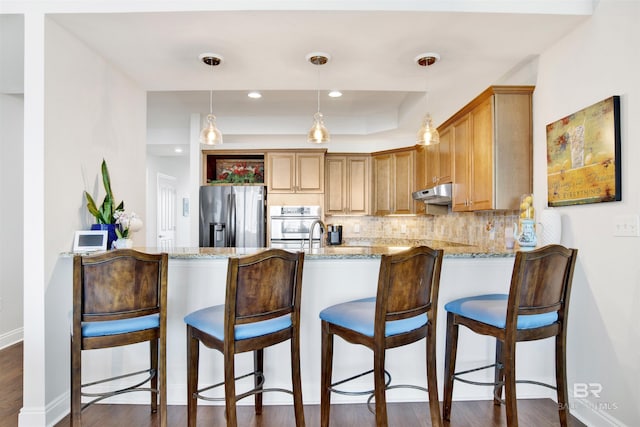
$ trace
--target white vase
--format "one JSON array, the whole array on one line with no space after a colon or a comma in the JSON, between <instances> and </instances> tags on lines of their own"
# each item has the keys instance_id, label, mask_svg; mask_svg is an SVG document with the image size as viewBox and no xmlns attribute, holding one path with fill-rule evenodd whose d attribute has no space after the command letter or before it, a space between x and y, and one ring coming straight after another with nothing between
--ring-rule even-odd
<instances>
[{"instance_id":1,"label":"white vase","mask_svg":"<svg viewBox=\"0 0 640 427\"><path fill-rule=\"evenodd\" d=\"M539 238L541 246L552 244L560 244L561 242L562 226L560 213L555 209L547 208L542 210L539 216L539 223L541 226L539 232Z\"/></svg>"},{"instance_id":2,"label":"white vase","mask_svg":"<svg viewBox=\"0 0 640 427\"><path fill-rule=\"evenodd\" d=\"M133 241L132 239L124 238L119 238L113 242L113 245L114 249L129 249L133 247Z\"/></svg>"}]
</instances>

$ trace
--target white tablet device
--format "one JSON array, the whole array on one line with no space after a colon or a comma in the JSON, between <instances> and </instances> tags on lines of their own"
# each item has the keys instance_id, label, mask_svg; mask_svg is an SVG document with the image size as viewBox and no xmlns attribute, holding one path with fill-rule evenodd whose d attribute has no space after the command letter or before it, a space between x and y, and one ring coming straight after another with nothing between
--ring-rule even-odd
<instances>
[{"instance_id":1,"label":"white tablet device","mask_svg":"<svg viewBox=\"0 0 640 427\"><path fill-rule=\"evenodd\" d=\"M80 230L75 232L75 237L73 251L76 252L84 252L103 251L107 249L108 234L108 230Z\"/></svg>"}]
</instances>

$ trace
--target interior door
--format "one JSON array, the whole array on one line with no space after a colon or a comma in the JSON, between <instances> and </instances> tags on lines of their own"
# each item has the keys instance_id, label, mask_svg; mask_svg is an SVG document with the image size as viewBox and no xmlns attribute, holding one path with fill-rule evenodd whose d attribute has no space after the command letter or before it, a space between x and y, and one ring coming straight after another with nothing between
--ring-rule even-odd
<instances>
[{"instance_id":1,"label":"interior door","mask_svg":"<svg viewBox=\"0 0 640 427\"><path fill-rule=\"evenodd\" d=\"M168 250L174 247L175 243L176 221L176 178L171 176L158 173L157 178L157 221L156 225L157 231L157 247L161 250Z\"/></svg>"}]
</instances>

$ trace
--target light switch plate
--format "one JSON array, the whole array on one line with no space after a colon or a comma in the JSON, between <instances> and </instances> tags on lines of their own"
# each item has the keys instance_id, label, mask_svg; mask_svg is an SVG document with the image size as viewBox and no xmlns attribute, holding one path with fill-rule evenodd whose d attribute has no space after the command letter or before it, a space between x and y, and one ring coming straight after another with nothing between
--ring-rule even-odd
<instances>
[{"instance_id":1,"label":"light switch plate","mask_svg":"<svg viewBox=\"0 0 640 427\"><path fill-rule=\"evenodd\" d=\"M622 215L616 215L614 218L614 226L613 235L620 237L639 237L640 233L639 216L636 214L626 214Z\"/></svg>"}]
</instances>

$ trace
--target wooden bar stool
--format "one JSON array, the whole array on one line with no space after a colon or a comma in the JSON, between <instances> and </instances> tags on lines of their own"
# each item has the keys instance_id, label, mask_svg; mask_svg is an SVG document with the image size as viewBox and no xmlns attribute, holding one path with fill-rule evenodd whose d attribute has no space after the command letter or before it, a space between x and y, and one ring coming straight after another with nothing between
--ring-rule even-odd
<instances>
[{"instance_id":1,"label":"wooden bar stool","mask_svg":"<svg viewBox=\"0 0 640 427\"><path fill-rule=\"evenodd\" d=\"M167 422L166 393L166 315L167 293L167 254L147 254L129 249L122 249L89 256L75 256L73 262L73 305L71 341L71 424L75 427L82 426L81 411L93 403L123 393L137 391L151 391L151 408L154 413L160 406L159 425L165 427ZM145 342L150 341L150 369L122 375L86 384L81 383L81 350L100 349ZM137 379L135 384L118 390L104 393L86 391L89 387L107 382L145 374L144 379ZM91 401L82 405L81 396L93 397ZM141 387L150 381L150 387Z\"/></svg>"},{"instance_id":2,"label":"wooden bar stool","mask_svg":"<svg viewBox=\"0 0 640 427\"><path fill-rule=\"evenodd\" d=\"M387 426L386 389L400 387L423 388L415 386L390 385L390 376L385 370L385 349L411 344L426 337L426 365L430 413L432 426L441 426L436 373L436 321L439 285L443 251L422 246L391 255L382 255L376 297L347 302L326 308L319 314L322 322L321 423L321 427L327 427L329 423L331 393L356 394L339 390L336 386L372 372L374 377L374 390L358 393L375 395L375 414L377 427ZM351 343L364 345L373 351L373 370L332 384L333 342L334 334Z\"/></svg>"},{"instance_id":3,"label":"wooden bar stool","mask_svg":"<svg viewBox=\"0 0 640 427\"><path fill-rule=\"evenodd\" d=\"M453 381L457 380L472 384L494 386L494 404L500 405L504 384L507 425L513 427L518 426L516 393L515 384L521 382L546 386L557 390L558 407L561 425L566 427L569 413L566 378L566 360L565 356L566 332L571 285L578 251L558 245L549 245L536 250L516 252L509 294L497 294L481 295L454 300L444 305L447 312L447 327L443 415L445 420L450 420L453 386ZM517 342L543 339L555 336L556 387L538 382L524 380L516 381L515 362ZM496 337L496 359L495 364L456 373L455 368L459 324L465 326L477 333ZM483 383L461 378L464 374L488 368L495 368L493 383Z\"/></svg>"},{"instance_id":4,"label":"wooden bar stool","mask_svg":"<svg viewBox=\"0 0 640 427\"><path fill-rule=\"evenodd\" d=\"M187 326L188 396L188 427L196 427L197 399L214 400L224 400L219 398L207 397L201 393L224 384L225 394L227 426L237 427L236 400L255 394L255 413L260 414L262 410L262 393L268 391L279 391L293 394L296 427L305 426L302 396L300 362L300 309L302 274L304 253L293 253L278 249L271 249L250 256L229 258L225 304L202 309L189 314L184 319ZM276 388L264 389L263 362L263 348L286 341L291 340L291 366L293 391ZM198 389L199 342L222 353L224 358L224 382ZM235 378L234 354L254 351L254 372ZM254 389L238 395L235 390L235 379L254 376Z\"/></svg>"}]
</instances>

